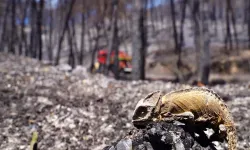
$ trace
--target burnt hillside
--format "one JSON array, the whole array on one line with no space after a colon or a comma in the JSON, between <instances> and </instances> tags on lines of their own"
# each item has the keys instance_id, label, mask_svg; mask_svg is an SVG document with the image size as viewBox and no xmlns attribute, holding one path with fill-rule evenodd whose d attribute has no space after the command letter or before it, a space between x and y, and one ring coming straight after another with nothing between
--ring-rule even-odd
<instances>
[{"instance_id":1,"label":"burnt hillside","mask_svg":"<svg viewBox=\"0 0 250 150\"><path fill-rule=\"evenodd\" d=\"M98 74L93 76L87 73L86 69L79 67L69 72L66 66L62 65L55 67L44 64L32 59L22 57L18 57L1 53L0 58L0 120L0 149L27 149L31 139L31 132L32 126L36 126L38 133L38 146L40 150L65 149L98 150L116 141L123 136L132 128L131 119L133 110L138 100L144 97L150 92L157 90L161 90L167 92L177 89L188 87L188 85L175 84L170 82L154 81L118 81ZM249 130L250 122L250 94L249 83L241 84L230 84L218 85L210 87L221 95L226 101L234 117L238 131L239 149L247 149L250 145L250 134Z\"/></svg>"}]
</instances>

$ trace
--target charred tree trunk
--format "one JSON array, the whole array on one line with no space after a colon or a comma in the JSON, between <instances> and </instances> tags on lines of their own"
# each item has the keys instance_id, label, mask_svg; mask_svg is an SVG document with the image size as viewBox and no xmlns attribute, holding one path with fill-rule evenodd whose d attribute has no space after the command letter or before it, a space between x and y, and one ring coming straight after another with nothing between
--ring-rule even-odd
<instances>
[{"instance_id":1,"label":"charred tree trunk","mask_svg":"<svg viewBox=\"0 0 250 150\"><path fill-rule=\"evenodd\" d=\"M182 9L181 23L180 28L180 39L179 37L180 40L179 45L180 45L179 49L180 47L179 55L180 55L181 55L182 47L184 43L184 32L183 27L184 29L184 24L186 16L186 12L187 0L183 0L181 9ZM178 57L180 58L177 59L181 60L181 56Z\"/></svg>"},{"instance_id":2,"label":"charred tree trunk","mask_svg":"<svg viewBox=\"0 0 250 150\"><path fill-rule=\"evenodd\" d=\"M175 51L178 55L177 67L180 68L181 63L180 56L180 46L178 40L178 36L176 24L175 8L175 5L174 0L170 0L171 10L172 25L173 29L173 35L175 46Z\"/></svg>"},{"instance_id":3,"label":"charred tree trunk","mask_svg":"<svg viewBox=\"0 0 250 150\"><path fill-rule=\"evenodd\" d=\"M6 5L5 8L3 21L2 32L0 44L0 51L4 51L7 41L7 32L8 16L10 10L11 2L12 1L8 1L7 3L6 1Z\"/></svg>"},{"instance_id":4,"label":"charred tree trunk","mask_svg":"<svg viewBox=\"0 0 250 150\"><path fill-rule=\"evenodd\" d=\"M49 36L48 51L48 58L51 63L52 63L53 59L53 55L52 44L52 40L53 26L53 13L52 4L51 3L53 2L49 2L50 6L49 15Z\"/></svg>"},{"instance_id":5,"label":"charred tree trunk","mask_svg":"<svg viewBox=\"0 0 250 150\"><path fill-rule=\"evenodd\" d=\"M172 22L173 32L173 36L175 44L175 51L177 54L178 49L179 51L178 36L176 24L175 9L175 5L174 0L170 0L171 8L170 6L171 10L171 16Z\"/></svg>"},{"instance_id":6,"label":"charred tree trunk","mask_svg":"<svg viewBox=\"0 0 250 150\"><path fill-rule=\"evenodd\" d=\"M118 10L117 6L118 8L118 0L113 0L114 12L115 13L114 16L114 34L113 32L114 36L114 48L115 52L114 63L114 71L115 79L119 79L119 70L120 72L119 63L119 44L118 29L117 21L118 17L118 13L117 8Z\"/></svg>"},{"instance_id":7,"label":"charred tree trunk","mask_svg":"<svg viewBox=\"0 0 250 150\"><path fill-rule=\"evenodd\" d=\"M133 39L133 50L132 67L133 65L132 78L134 80L141 80L145 79L145 62L146 44L146 32L144 24L145 18L145 14L144 2L146 2L142 0L138 0L134 2L134 6L133 23L134 23L133 30L134 34Z\"/></svg>"},{"instance_id":8,"label":"charred tree trunk","mask_svg":"<svg viewBox=\"0 0 250 150\"><path fill-rule=\"evenodd\" d=\"M67 28L68 38L69 49L68 64L73 68L75 68L75 60L73 46L73 34L69 25L69 23Z\"/></svg>"},{"instance_id":9,"label":"charred tree trunk","mask_svg":"<svg viewBox=\"0 0 250 150\"><path fill-rule=\"evenodd\" d=\"M36 25L35 21L36 23L36 19L37 15L36 17L37 11L36 2L37 1L33 0L31 2L31 16L30 20L31 20L30 24L31 28L29 48L30 54L33 58L36 58L36 54L37 42Z\"/></svg>"},{"instance_id":10,"label":"charred tree trunk","mask_svg":"<svg viewBox=\"0 0 250 150\"><path fill-rule=\"evenodd\" d=\"M82 19L81 17L81 41L80 48L79 63L81 65L83 65L84 49L84 45L85 37L84 39L85 35L84 37L85 33L85 15L83 12L81 15ZM84 0L82 3L82 9L84 9Z\"/></svg>"},{"instance_id":11,"label":"charred tree trunk","mask_svg":"<svg viewBox=\"0 0 250 150\"><path fill-rule=\"evenodd\" d=\"M26 56L29 54L27 53L28 51L27 36L24 30L25 26L25 20L27 16L27 8L29 4L29 0L25 0L24 5L21 7L22 4L20 0L19 3L19 4L23 13L22 15L21 22L21 33L19 43L19 55L22 55L23 53L23 47L24 45L25 55Z\"/></svg>"},{"instance_id":12,"label":"charred tree trunk","mask_svg":"<svg viewBox=\"0 0 250 150\"><path fill-rule=\"evenodd\" d=\"M216 3L217 5L217 1L213 1L210 3L212 3L212 7L211 18L212 22L213 20L214 26L214 32L215 36L219 35L217 33L217 18L216 14L217 12L217 8Z\"/></svg>"},{"instance_id":13,"label":"charred tree trunk","mask_svg":"<svg viewBox=\"0 0 250 150\"><path fill-rule=\"evenodd\" d=\"M196 49L200 49L199 59L198 71L198 81L202 82L204 84L208 84L209 80L210 64L210 52L209 48L210 42L210 36L208 27L209 21L209 4L207 0L201 0L203 1L197 0L195 0L194 3L194 12L193 10L194 16L193 15L195 21L196 19L195 27L194 25L195 30L200 30L195 32L196 36Z\"/></svg>"},{"instance_id":14,"label":"charred tree trunk","mask_svg":"<svg viewBox=\"0 0 250 150\"><path fill-rule=\"evenodd\" d=\"M12 5L11 10L11 32L9 46L8 45L9 49L9 53L10 52L14 54L15 54L15 45L17 37L16 30L16 0L12 0L11 3L12 1L11 7Z\"/></svg>"},{"instance_id":15,"label":"charred tree trunk","mask_svg":"<svg viewBox=\"0 0 250 150\"><path fill-rule=\"evenodd\" d=\"M39 5L39 9L37 10L39 10L37 14L37 31L38 37L37 35L38 39L38 59L41 60L42 60L43 56L42 49L43 49L42 30L43 13L44 4L44 0L40 0Z\"/></svg>"},{"instance_id":16,"label":"charred tree trunk","mask_svg":"<svg viewBox=\"0 0 250 150\"><path fill-rule=\"evenodd\" d=\"M69 6L69 10L68 10L64 24L64 26L61 34L59 38L59 42L57 52L55 61L55 65L58 65L60 61L60 56L62 45L62 44L64 37L66 31L68 26L68 22L70 18L74 3L75 3L75 0L71 0Z\"/></svg>"},{"instance_id":17,"label":"charred tree trunk","mask_svg":"<svg viewBox=\"0 0 250 150\"><path fill-rule=\"evenodd\" d=\"M117 18L117 12L118 0L113 0L112 5L112 15L111 30L111 34L109 42L108 51L108 53L106 61L105 74L108 75L109 69L112 69L115 75L115 78L118 79L119 77L119 67L118 52L119 54L118 45L118 37ZM111 60L111 54L114 49L115 53L115 60ZM110 68L110 61L114 61L114 65L113 68Z\"/></svg>"},{"instance_id":18,"label":"charred tree trunk","mask_svg":"<svg viewBox=\"0 0 250 150\"><path fill-rule=\"evenodd\" d=\"M205 0L201 1L201 3L202 8L201 9L201 26L200 30L201 36L200 42L201 42L200 66L199 73L199 79L202 83L207 84L209 83L210 65L210 41L209 24L209 16L207 15L211 14L209 12L209 4L208 0Z\"/></svg>"},{"instance_id":19,"label":"charred tree trunk","mask_svg":"<svg viewBox=\"0 0 250 150\"><path fill-rule=\"evenodd\" d=\"M231 14L231 18L234 32L234 37L236 46L237 52L239 55L238 44L238 37L236 27L236 22L235 15L232 5L231 0L226 1L228 2L228 6Z\"/></svg>"},{"instance_id":20,"label":"charred tree trunk","mask_svg":"<svg viewBox=\"0 0 250 150\"><path fill-rule=\"evenodd\" d=\"M105 42L106 44L107 42L107 46L108 46L110 38L109 37L109 33L108 33L111 28L112 24L111 26L112 23L105 23L105 19L103 19L107 17L105 16L110 16L112 19L112 14L113 6L111 2L111 8L112 8L110 12L109 8L108 10L110 2L108 1L104 1L103 12L104 12L102 16L104 16L101 18L104 18L100 21L103 23L103 31L104 29L103 33L104 32L103 34Z\"/></svg>"},{"instance_id":21,"label":"charred tree trunk","mask_svg":"<svg viewBox=\"0 0 250 150\"><path fill-rule=\"evenodd\" d=\"M229 3L228 1L230 0L227 0L226 7L226 34L227 32L225 39L225 49L227 54L229 54L229 50L232 50L233 49L232 40L231 32L230 23L230 12ZM229 43L229 49L228 46L228 41Z\"/></svg>"},{"instance_id":22,"label":"charred tree trunk","mask_svg":"<svg viewBox=\"0 0 250 150\"><path fill-rule=\"evenodd\" d=\"M201 48L199 40L200 38L200 32L199 27L200 29L199 18L199 9L200 5L199 0L195 0L190 3L191 5L192 14L193 24L194 40L195 49L196 53L196 65L197 63L196 68L197 68L195 74L198 74L198 69L200 65L199 64L200 52L200 48Z\"/></svg>"},{"instance_id":23,"label":"charred tree trunk","mask_svg":"<svg viewBox=\"0 0 250 150\"><path fill-rule=\"evenodd\" d=\"M175 44L179 44L175 46L175 52L179 53L178 54L177 64L177 68L176 72L177 78L179 82L184 82L184 78L183 74L180 69L181 69L181 66L183 66L181 59L182 48L184 41L184 23L186 15L186 10L187 0L183 0L181 4L181 11L182 9L181 18L180 27L179 32L180 30L179 38L177 37L178 40L177 40ZM176 33L178 37L177 30L176 32ZM173 3L173 7L174 9L174 5Z\"/></svg>"},{"instance_id":24,"label":"charred tree trunk","mask_svg":"<svg viewBox=\"0 0 250 150\"><path fill-rule=\"evenodd\" d=\"M97 36L95 38L95 45L93 49L92 49L91 58L91 63L89 69L92 73L93 70L95 61L95 55L98 49L100 35L100 31L101 27L98 23L96 24ZM90 36L90 31L89 34ZM90 47L92 48L92 46Z\"/></svg>"},{"instance_id":25,"label":"charred tree trunk","mask_svg":"<svg viewBox=\"0 0 250 150\"><path fill-rule=\"evenodd\" d=\"M73 51L74 63L76 64L78 59L74 59L77 57L75 56L79 56L78 53L78 48L77 43L76 36L75 32L76 34L75 27L75 20L73 17L71 20L71 28L72 32L71 30L71 35L73 47Z\"/></svg>"}]
</instances>

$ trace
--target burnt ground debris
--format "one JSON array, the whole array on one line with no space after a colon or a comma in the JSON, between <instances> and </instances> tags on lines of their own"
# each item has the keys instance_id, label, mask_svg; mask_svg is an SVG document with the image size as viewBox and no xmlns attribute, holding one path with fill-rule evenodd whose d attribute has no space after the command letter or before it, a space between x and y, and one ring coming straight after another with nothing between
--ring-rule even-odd
<instances>
[{"instance_id":1,"label":"burnt ground debris","mask_svg":"<svg viewBox=\"0 0 250 150\"><path fill-rule=\"evenodd\" d=\"M117 81L98 74L93 76L87 73L86 68L78 67L70 71L66 65L62 65L54 67L28 58L14 56L1 53L0 58L0 131L0 149L19 150L28 149L31 138L31 129L33 125L37 126L38 136L38 148L41 150L63 149L86 150L99 150L122 138L133 126L131 122L132 113L138 100L144 97L152 91L161 90L166 93L181 88L189 87L189 85L158 81ZM250 93L249 86L250 82L245 83L217 85L209 86L220 95L227 98L226 102L233 115L237 129L238 138L239 142L238 146L240 150L246 149L250 147L250 134L249 130L250 122ZM217 145L222 149L225 149L224 144Z\"/></svg>"},{"instance_id":2,"label":"burnt ground debris","mask_svg":"<svg viewBox=\"0 0 250 150\"><path fill-rule=\"evenodd\" d=\"M110 146L105 147L103 150L129 150L133 149L138 150L157 150L170 149L168 150L175 149L179 150L188 149L195 149L212 150L216 149L214 143L207 138L196 137L195 134L194 128L188 128L184 125L186 124L175 123L157 122L159 123L154 123L150 124L144 129L135 129L130 132L127 136L120 140ZM197 139L200 138L199 140Z\"/></svg>"}]
</instances>

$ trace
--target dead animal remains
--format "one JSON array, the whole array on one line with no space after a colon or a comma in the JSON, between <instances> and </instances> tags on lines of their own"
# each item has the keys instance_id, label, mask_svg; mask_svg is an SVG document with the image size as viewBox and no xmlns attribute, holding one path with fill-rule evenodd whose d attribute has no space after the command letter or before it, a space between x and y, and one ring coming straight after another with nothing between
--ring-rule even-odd
<instances>
[{"instance_id":1,"label":"dead animal remains","mask_svg":"<svg viewBox=\"0 0 250 150\"><path fill-rule=\"evenodd\" d=\"M179 121L189 125L203 132L206 128L210 128L214 130L214 133L208 138L212 141L223 141L225 138L228 142L228 150L236 150L237 140L236 131L232 117L227 107L223 101L216 93L209 89L205 88L200 88L195 88L185 89L181 90L172 92L162 96L162 92L157 91L150 94L143 99L139 101L135 109L133 116L133 124L137 127L145 127L148 123L152 122L163 121Z\"/></svg>"}]
</instances>

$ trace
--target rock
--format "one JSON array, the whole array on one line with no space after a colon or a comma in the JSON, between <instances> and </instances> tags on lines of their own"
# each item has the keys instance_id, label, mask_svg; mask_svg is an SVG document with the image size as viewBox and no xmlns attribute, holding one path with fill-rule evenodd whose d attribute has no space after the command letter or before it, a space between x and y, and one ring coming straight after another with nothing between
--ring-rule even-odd
<instances>
[{"instance_id":1,"label":"rock","mask_svg":"<svg viewBox=\"0 0 250 150\"><path fill-rule=\"evenodd\" d=\"M151 124L144 129L135 129L127 136L117 142L111 146L107 146L102 150L125 150L138 149L142 150L147 149L153 150L172 149L178 150L189 149L210 149L214 148L212 143L207 143L207 141L202 141L205 143L199 143L190 133L186 131L181 127L171 123L161 122L159 123L155 123ZM203 146L201 145L206 145L208 146ZM212 146L211 148L209 147Z\"/></svg>"},{"instance_id":2,"label":"rock","mask_svg":"<svg viewBox=\"0 0 250 150\"><path fill-rule=\"evenodd\" d=\"M72 71L72 67L70 65L66 64L60 64L57 66L58 70L66 72Z\"/></svg>"},{"instance_id":3,"label":"rock","mask_svg":"<svg viewBox=\"0 0 250 150\"><path fill-rule=\"evenodd\" d=\"M88 77L89 73L86 67L80 66L76 66L72 72L73 75L81 76L86 77Z\"/></svg>"},{"instance_id":4,"label":"rock","mask_svg":"<svg viewBox=\"0 0 250 150\"><path fill-rule=\"evenodd\" d=\"M41 103L45 105L49 105L49 106L53 105L53 102L52 102L46 97L39 96L37 99L37 102Z\"/></svg>"}]
</instances>

